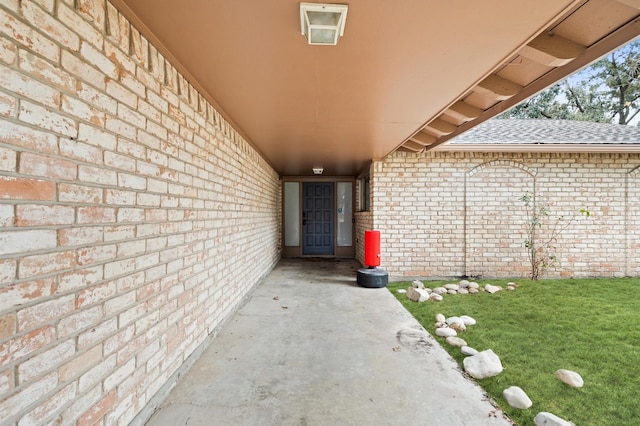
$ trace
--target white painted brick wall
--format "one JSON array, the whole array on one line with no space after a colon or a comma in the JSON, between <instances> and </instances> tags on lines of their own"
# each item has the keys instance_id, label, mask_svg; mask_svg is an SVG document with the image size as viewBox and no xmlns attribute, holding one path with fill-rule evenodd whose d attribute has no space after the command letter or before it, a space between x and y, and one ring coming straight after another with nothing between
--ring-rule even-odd
<instances>
[{"instance_id":1,"label":"white painted brick wall","mask_svg":"<svg viewBox=\"0 0 640 426\"><path fill-rule=\"evenodd\" d=\"M280 188L278 175L192 86L105 0L25 0L0 2L0 420L1 424L128 424L193 351L198 348L280 258Z\"/></svg>"},{"instance_id":2,"label":"white painted brick wall","mask_svg":"<svg viewBox=\"0 0 640 426\"><path fill-rule=\"evenodd\" d=\"M640 154L577 154L435 153L417 155L398 153L372 166L373 217L371 226L382 231L382 265L395 277L442 277L465 276L506 277L528 276L530 268L524 246L526 222L526 214L519 199L526 192L533 193L534 185L538 202L549 204L550 222L564 215L563 223L583 207L591 212L591 218L577 217L561 235L554 252L559 256L558 268L547 271L546 276L599 277L624 276L638 276L640 272L638 237L640 233L640 180L639 176Z\"/></svg>"}]
</instances>

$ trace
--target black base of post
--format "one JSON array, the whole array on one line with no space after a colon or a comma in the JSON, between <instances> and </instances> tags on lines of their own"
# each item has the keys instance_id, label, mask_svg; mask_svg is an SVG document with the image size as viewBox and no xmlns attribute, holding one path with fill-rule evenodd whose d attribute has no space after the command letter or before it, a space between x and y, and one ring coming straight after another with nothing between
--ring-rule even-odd
<instances>
[{"instance_id":1,"label":"black base of post","mask_svg":"<svg viewBox=\"0 0 640 426\"><path fill-rule=\"evenodd\" d=\"M373 268L364 268L357 271L357 282L359 286L370 288L379 288L386 287L388 283L389 276L388 272L381 269Z\"/></svg>"}]
</instances>

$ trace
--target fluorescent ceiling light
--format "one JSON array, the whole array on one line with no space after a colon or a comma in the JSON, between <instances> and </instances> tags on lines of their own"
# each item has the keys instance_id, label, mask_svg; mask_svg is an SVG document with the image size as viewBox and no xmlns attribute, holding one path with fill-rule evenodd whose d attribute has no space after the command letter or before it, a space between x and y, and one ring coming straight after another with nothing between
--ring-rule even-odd
<instances>
[{"instance_id":1,"label":"fluorescent ceiling light","mask_svg":"<svg viewBox=\"0 0 640 426\"><path fill-rule=\"evenodd\" d=\"M347 15L348 5L340 4L300 3L301 30L302 34L306 37L309 44L314 45L336 45L339 37L343 35Z\"/></svg>"},{"instance_id":2,"label":"fluorescent ceiling light","mask_svg":"<svg viewBox=\"0 0 640 426\"><path fill-rule=\"evenodd\" d=\"M321 167L316 167L312 168L314 174L317 175L321 175L323 172L323 168Z\"/></svg>"}]
</instances>

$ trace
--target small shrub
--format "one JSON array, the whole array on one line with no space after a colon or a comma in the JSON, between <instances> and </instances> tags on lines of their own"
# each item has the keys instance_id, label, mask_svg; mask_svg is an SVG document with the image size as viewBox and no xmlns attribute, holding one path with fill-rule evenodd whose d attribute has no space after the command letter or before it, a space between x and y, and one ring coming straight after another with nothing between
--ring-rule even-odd
<instances>
[{"instance_id":1,"label":"small shrub","mask_svg":"<svg viewBox=\"0 0 640 426\"><path fill-rule=\"evenodd\" d=\"M537 206L533 195L526 193L519 199L526 206L527 218L527 228L526 232L527 236L524 245L527 250L531 268L529 277L533 280L538 280L544 273L544 271L557 265L557 257L555 253L555 244L562 233L580 216L590 217L590 212L586 209L579 209L575 214L568 218L560 216L551 224L551 228L547 230L546 237L540 238L542 228L549 226L550 209L548 205Z\"/></svg>"}]
</instances>

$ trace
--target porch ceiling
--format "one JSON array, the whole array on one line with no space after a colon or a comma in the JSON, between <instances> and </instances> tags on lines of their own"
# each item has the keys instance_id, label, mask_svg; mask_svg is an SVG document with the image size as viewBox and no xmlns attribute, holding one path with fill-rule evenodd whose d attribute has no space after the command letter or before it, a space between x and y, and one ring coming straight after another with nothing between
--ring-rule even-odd
<instances>
[{"instance_id":1,"label":"porch ceiling","mask_svg":"<svg viewBox=\"0 0 640 426\"><path fill-rule=\"evenodd\" d=\"M373 159L380 159L397 149L419 152L434 147L506 109L640 35L640 0L514 0L454 1L418 0L392 1L350 0L345 32L337 46L310 46L300 33L299 1L229 0L112 0L113 4L127 16L273 166L280 175L309 175L313 166L323 166L326 175L355 175Z\"/></svg>"}]
</instances>

